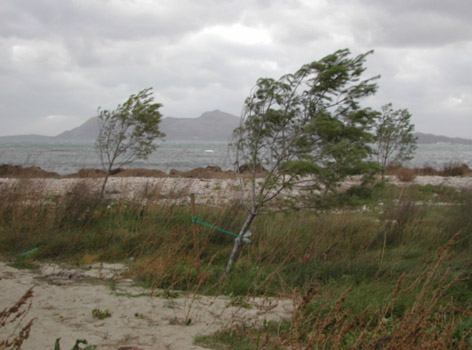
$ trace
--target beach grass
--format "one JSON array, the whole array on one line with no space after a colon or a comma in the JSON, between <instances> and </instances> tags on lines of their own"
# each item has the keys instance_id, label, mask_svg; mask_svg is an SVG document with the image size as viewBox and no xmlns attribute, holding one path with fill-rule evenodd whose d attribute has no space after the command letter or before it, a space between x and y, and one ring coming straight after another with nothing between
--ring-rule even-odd
<instances>
[{"instance_id":1,"label":"beach grass","mask_svg":"<svg viewBox=\"0 0 472 350\"><path fill-rule=\"evenodd\" d=\"M223 280L222 275L231 250L234 236L193 223L189 200L177 202L155 190L146 189L138 199L99 200L95 191L87 182L78 182L63 195L50 196L27 179L22 179L0 191L0 254L18 264L26 261L33 265L39 261L56 260L82 265L100 261L123 262L129 266L128 276L152 291L157 289L169 291L180 290L206 294L248 298L255 296L292 298L296 306L291 319L277 323L265 323L253 328L243 324L235 328L223 330L212 338L202 338L197 341L209 346L245 349L289 346L316 349L412 349L420 343L426 349L455 348L471 348L472 260L472 193L441 186L397 186L381 183L368 187L355 187L331 199L329 205L319 211L291 212L259 216L252 227L253 243L245 247L231 275ZM198 219L231 232L238 232L246 213L244 206L236 201L217 206L199 204L196 208Z\"/></svg>"}]
</instances>

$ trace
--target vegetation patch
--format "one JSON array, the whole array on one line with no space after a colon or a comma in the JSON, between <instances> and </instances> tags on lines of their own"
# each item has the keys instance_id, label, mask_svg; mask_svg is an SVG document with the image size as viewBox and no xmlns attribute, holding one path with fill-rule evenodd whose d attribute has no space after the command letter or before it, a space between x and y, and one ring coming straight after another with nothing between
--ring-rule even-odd
<instances>
[{"instance_id":1,"label":"vegetation patch","mask_svg":"<svg viewBox=\"0 0 472 350\"><path fill-rule=\"evenodd\" d=\"M47 202L41 201L42 194L20 186L0 192L0 254L15 259L35 247L35 252L26 256L25 263L52 259L81 265L93 262L126 262L129 267L126 276L149 288L148 292L169 299L168 306L173 307L172 300L183 292L230 296L229 306L241 308L249 307L247 300L251 297L289 297L295 301L296 309L290 318L281 323L233 326L204 341L238 348L274 348L286 346L367 349L382 348L380 344L432 344L444 348L471 348L470 332L472 293L470 266L472 230L472 192L459 191L442 186L418 186L397 187L387 183L373 184L341 193L330 199L329 206L317 210L261 215L253 222L251 244L245 245L233 270L226 279L221 279L234 241L233 237L209 227L193 226L190 206L181 205L159 206L146 206L142 203L122 200L102 201L87 195L86 187L74 187L69 194ZM216 207L200 204L196 208L199 219L236 233L247 213L244 206L234 203ZM97 316L110 314L110 310L96 310ZM406 331L416 326L418 331L413 335Z\"/></svg>"}]
</instances>

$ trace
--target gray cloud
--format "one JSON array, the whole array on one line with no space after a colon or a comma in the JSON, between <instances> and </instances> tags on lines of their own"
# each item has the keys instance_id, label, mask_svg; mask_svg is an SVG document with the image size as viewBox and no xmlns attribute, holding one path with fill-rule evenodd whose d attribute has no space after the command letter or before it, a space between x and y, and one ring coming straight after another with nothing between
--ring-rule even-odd
<instances>
[{"instance_id":1,"label":"gray cloud","mask_svg":"<svg viewBox=\"0 0 472 350\"><path fill-rule=\"evenodd\" d=\"M369 0L289 0L235 0L221 1L161 0L157 1L135 0L42 0L4 0L0 9L0 103L1 135L24 133L55 134L78 125L95 114L98 106L113 108L133 93L150 86L154 87L156 99L164 103L164 115L183 117L196 117L205 111L217 108L238 115L245 97L257 79L262 76L278 77L340 48L349 47L355 55L375 48L375 54L369 57L367 75L382 74L378 95L366 101L377 107L391 101L396 108L410 108L417 130L454 136L471 137L472 79L470 75L472 51L472 27L469 23L472 6L468 1L395 0L384 2Z\"/></svg>"},{"instance_id":2,"label":"gray cloud","mask_svg":"<svg viewBox=\"0 0 472 350\"><path fill-rule=\"evenodd\" d=\"M351 6L356 15L350 18L357 40L378 47L409 47L414 48L443 46L458 42L470 41L472 37L472 27L470 23L470 15L472 11L472 3L466 0L453 0L449 1L433 0L399 0L383 2L372 0L360 0L350 1L340 0L343 6Z\"/></svg>"}]
</instances>

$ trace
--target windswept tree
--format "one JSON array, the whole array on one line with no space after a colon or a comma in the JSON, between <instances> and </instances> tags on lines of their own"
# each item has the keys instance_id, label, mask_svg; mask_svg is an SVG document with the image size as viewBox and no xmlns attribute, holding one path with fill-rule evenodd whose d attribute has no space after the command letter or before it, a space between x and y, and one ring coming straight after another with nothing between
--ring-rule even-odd
<instances>
[{"instance_id":1,"label":"windswept tree","mask_svg":"<svg viewBox=\"0 0 472 350\"><path fill-rule=\"evenodd\" d=\"M407 109L394 110L391 103L382 106L382 112L377 122L375 133L375 138L377 149L377 158L378 162L382 167L382 178L384 177L385 169L389 164L398 163L412 159L416 148L416 138L413 134L414 130L414 125L410 123L411 115Z\"/></svg>"},{"instance_id":2,"label":"windswept tree","mask_svg":"<svg viewBox=\"0 0 472 350\"><path fill-rule=\"evenodd\" d=\"M277 80L266 78L259 79L246 101L243 109L241 125L234 131L230 149L235 156L236 169L242 166L250 173L240 176L241 192L248 214L236 240L225 271L225 276L230 272L238 256L252 222L260 214L286 210L317 207L325 198L336 190L340 182L350 175L367 173L379 169L376 163L369 161L372 151L369 146L373 141L371 130L378 112L360 106L359 100L376 92L377 86L374 82L378 77L362 80L365 58L370 52L351 58L349 49L345 49L303 66L293 74L288 74ZM261 178L259 172L262 166L266 169Z\"/></svg>"},{"instance_id":3,"label":"windswept tree","mask_svg":"<svg viewBox=\"0 0 472 350\"><path fill-rule=\"evenodd\" d=\"M166 136L158 129L162 116L158 109L163 105L154 102L154 98L152 95L152 88L147 88L136 94L131 95L125 103L119 106L113 111L98 109L99 131L95 146L100 158L101 163L106 173L100 194L101 199L103 197L108 179L110 175L114 170L130 164L137 159L146 159L157 147L153 140Z\"/></svg>"}]
</instances>

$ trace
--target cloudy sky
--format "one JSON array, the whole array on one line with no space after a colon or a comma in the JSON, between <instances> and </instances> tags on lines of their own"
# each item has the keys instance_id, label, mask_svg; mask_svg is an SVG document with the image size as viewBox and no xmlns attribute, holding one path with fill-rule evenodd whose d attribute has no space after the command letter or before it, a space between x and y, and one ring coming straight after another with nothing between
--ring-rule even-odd
<instances>
[{"instance_id":1,"label":"cloudy sky","mask_svg":"<svg viewBox=\"0 0 472 350\"><path fill-rule=\"evenodd\" d=\"M366 77L381 74L378 94L365 103L375 108L392 101L394 109L408 108L418 131L449 136L472 138L472 0L151 0L0 0L0 135L29 134L54 135L77 126L96 114L97 108L113 109L131 94L152 86L157 100L165 105L161 110L165 116L196 117L207 111L217 109L239 116L243 102L249 91L259 77L279 78L283 74L296 71L302 64L317 60L338 49L349 48L354 56L372 49L376 52L368 57Z\"/></svg>"}]
</instances>

